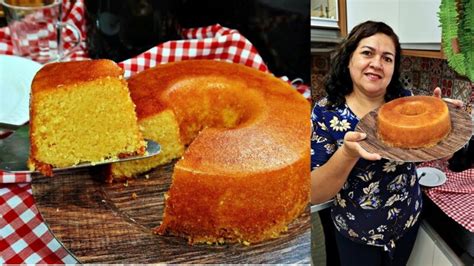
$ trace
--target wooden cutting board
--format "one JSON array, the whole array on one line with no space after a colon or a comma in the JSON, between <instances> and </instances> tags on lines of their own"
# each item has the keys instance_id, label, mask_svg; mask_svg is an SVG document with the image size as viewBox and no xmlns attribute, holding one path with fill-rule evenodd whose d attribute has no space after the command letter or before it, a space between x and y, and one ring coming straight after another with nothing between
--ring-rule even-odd
<instances>
[{"instance_id":1,"label":"wooden cutting board","mask_svg":"<svg viewBox=\"0 0 474 266\"><path fill-rule=\"evenodd\" d=\"M197 244L190 246L184 238L154 235L151 231L161 223L164 206L164 194L170 186L173 164L168 164L149 173L133 181L129 181L127 186L123 184L106 184L102 181L103 173L101 166L57 174L53 177L33 176L32 189L37 207L45 222L56 237L81 263L305 263L310 264L310 221L309 208L289 226L289 230L279 238L248 246L238 244L218 245ZM137 199L131 198L134 192Z\"/></svg>"}]
</instances>

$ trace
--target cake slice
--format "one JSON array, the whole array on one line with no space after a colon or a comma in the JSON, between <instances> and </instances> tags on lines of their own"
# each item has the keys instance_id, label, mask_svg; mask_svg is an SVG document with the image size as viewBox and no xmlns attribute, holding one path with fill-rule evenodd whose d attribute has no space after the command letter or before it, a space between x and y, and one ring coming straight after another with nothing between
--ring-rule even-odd
<instances>
[{"instance_id":1,"label":"cake slice","mask_svg":"<svg viewBox=\"0 0 474 266\"><path fill-rule=\"evenodd\" d=\"M111 60L88 60L90 61L67 62L47 64L37 73L32 83L30 106L30 155L28 163L30 170L37 170L46 175L52 175L52 168L73 166L82 162L98 162L113 158L144 154L145 150L145 142L139 129L134 104L131 99L126 80L123 77L123 70Z\"/></svg>"}]
</instances>

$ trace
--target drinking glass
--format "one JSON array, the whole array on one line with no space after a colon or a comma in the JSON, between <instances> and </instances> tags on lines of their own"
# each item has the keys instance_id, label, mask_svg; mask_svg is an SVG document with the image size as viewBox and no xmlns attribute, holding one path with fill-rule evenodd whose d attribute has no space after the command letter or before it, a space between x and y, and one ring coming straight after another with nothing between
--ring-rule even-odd
<instances>
[{"instance_id":1,"label":"drinking glass","mask_svg":"<svg viewBox=\"0 0 474 266\"><path fill-rule=\"evenodd\" d=\"M10 31L14 54L23 57L29 58L40 63L44 63L63 60L81 41L80 32L76 26L68 23L61 22L62 6L60 0L39 1L24 1L4 0L2 3L8 26ZM66 32L71 33L75 37L69 42L65 43ZM69 48L65 49L66 44Z\"/></svg>"}]
</instances>

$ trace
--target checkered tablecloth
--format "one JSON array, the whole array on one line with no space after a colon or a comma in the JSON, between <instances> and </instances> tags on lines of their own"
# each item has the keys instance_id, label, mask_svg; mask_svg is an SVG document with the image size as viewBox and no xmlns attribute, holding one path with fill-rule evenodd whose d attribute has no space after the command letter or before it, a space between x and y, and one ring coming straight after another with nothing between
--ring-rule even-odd
<instances>
[{"instance_id":1,"label":"checkered tablecloth","mask_svg":"<svg viewBox=\"0 0 474 266\"><path fill-rule=\"evenodd\" d=\"M424 190L426 194L443 212L472 233L474 230L474 170L473 168L465 170L461 172L453 172L448 167L447 161L440 161L429 162L421 164L419 167L434 167L444 172L447 177L447 182L440 186L432 188L425 188Z\"/></svg>"},{"instance_id":2,"label":"checkered tablecloth","mask_svg":"<svg viewBox=\"0 0 474 266\"><path fill-rule=\"evenodd\" d=\"M27 174L13 174L0 171L0 264L9 263L76 263L75 259L67 252L48 230L35 205L30 184L31 176ZM126 78L133 74L162 63L191 59L214 59L243 64L260 70L268 72L267 67L252 44L236 30L226 28L219 25L212 25L208 27L183 30L183 40L168 42L158 45L136 57L119 63L124 70ZM63 21L75 24L81 30L82 38L86 38L84 18L84 6L82 0L78 0L72 5L69 1L63 0L64 17ZM0 29L0 54L13 54L9 29L5 27ZM78 49L74 50L65 61L89 59L84 41ZM293 81L294 87L308 99L310 99L310 88L300 81ZM66 36L66 40L72 37Z\"/></svg>"}]
</instances>

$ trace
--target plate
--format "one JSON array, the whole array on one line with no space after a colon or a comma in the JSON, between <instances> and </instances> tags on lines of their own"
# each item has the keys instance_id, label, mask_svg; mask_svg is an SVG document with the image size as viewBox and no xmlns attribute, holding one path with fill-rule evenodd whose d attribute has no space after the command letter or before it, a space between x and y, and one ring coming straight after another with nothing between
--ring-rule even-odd
<instances>
[{"instance_id":1,"label":"plate","mask_svg":"<svg viewBox=\"0 0 474 266\"><path fill-rule=\"evenodd\" d=\"M29 120L29 100L31 83L35 75L42 65L34 61L25 58L14 56L4 55L0 55L0 123L19 126L25 123Z\"/></svg>"},{"instance_id":2,"label":"plate","mask_svg":"<svg viewBox=\"0 0 474 266\"><path fill-rule=\"evenodd\" d=\"M168 235L162 236L153 234L152 230L161 223L164 209L164 193L169 190L174 162L155 169L127 183L106 184L102 181L104 168L100 166L59 173L50 178L41 176L32 176L32 192L38 209L49 229L70 253L81 263L250 263L284 263L311 264L311 227L309 207L288 226L288 231L283 233L280 237L248 246L237 244L215 245L199 244L189 245L186 239Z\"/></svg>"},{"instance_id":3,"label":"plate","mask_svg":"<svg viewBox=\"0 0 474 266\"><path fill-rule=\"evenodd\" d=\"M439 169L428 167L424 167L420 168L417 168L417 175L420 177L419 184L428 187L434 187L439 186L445 183L447 179L446 174L439 170Z\"/></svg>"},{"instance_id":4,"label":"plate","mask_svg":"<svg viewBox=\"0 0 474 266\"><path fill-rule=\"evenodd\" d=\"M406 149L388 146L378 139L376 132L377 115L378 109L370 112L361 119L356 127L356 132L362 132L367 134L367 138L359 143L360 145L369 152L379 154L384 158L395 161L414 162L419 162L435 160L450 156L464 146L470 139L472 135L472 121L470 115L462 109L456 107L454 104L447 102L450 114L452 129L449 135L444 139L434 146L426 148L410 149Z\"/></svg>"}]
</instances>

